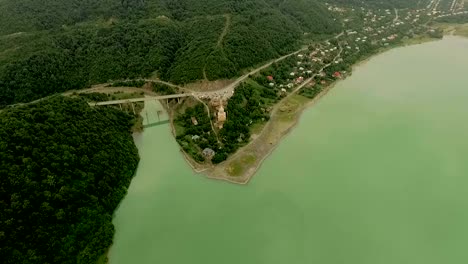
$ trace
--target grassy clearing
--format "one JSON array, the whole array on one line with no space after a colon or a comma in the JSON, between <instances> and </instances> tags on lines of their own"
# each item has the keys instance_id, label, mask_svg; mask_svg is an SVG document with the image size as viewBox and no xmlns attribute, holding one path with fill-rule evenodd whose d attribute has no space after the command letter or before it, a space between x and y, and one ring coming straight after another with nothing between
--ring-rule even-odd
<instances>
[{"instance_id":1,"label":"grassy clearing","mask_svg":"<svg viewBox=\"0 0 468 264\"><path fill-rule=\"evenodd\" d=\"M277 114L277 117L279 121L288 122L295 120L297 112L303 105L309 101L311 100L301 95L299 95L295 94L283 101L279 107Z\"/></svg>"},{"instance_id":2,"label":"grassy clearing","mask_svg":"<svg viewBox=\"0 0 468 264\"><path fill-rule=\"evenodd\" d=\"M253 154L248 154L242 155L236 159L232 161L226 169L227 173L232 177L237 177L243 175L247 169L257 161L257 157Z\"/></svg>"},{"instance_id":3,"label":"grassy clearing","mask_svg":"<svg viewBox=\"0 0 468 264\"><path fill-rule=\"evenodd\" d=\"M468 37L468 23L466 24L457 25L455 28L455 35L464 36L464 37Z\"/></svg>"},{"instance_id":4,"label":"grassy clearing","mask_svg":"<svg viewBox=\"0 0 468 264\"><path fill-rule=\"evenodd\" d=\"M435 39L426 35L420 35L415 37L403 40L403 45L414 45L421 44L427 42L434 41Z\"/></svg>"},{"instance_id":5,"label":"grassy clearing","mask_svg":"<svg viewBox=\"0 0 468 264\"><path fill-rule=\"evenodd\" d=\"M51 43L50 37L43 32L29 33L20 32L18 33L10 34L8 35L0 36L0 67L12 61L24 59L34 54L38 53L42 51L51 49L50 41Z\"/></svg>"},{"instance_id":6,"label":"grassy clearing","mask_svg":"<svg viewBox=\"0 0 468 264\"><path fill-rule=\"evenodd\" d=\"M443 29L444 33L447 34L452 34L454 35L468 37L468 23L464 24L453 24L443 23L439 23L436 25L442 29Z\"/></svg>"},{"instance_id":7,"label":"grassy clearing","mask_svg":"<svg viewBox=\"0 0 468 264\"><path fill-rule=\"evenodd\" d=\"M261 133L261 132L265 126L267 124L265 123L256 123L252 125L250 129L251 134L254 135Z\"/></svg>"}]
</instances>

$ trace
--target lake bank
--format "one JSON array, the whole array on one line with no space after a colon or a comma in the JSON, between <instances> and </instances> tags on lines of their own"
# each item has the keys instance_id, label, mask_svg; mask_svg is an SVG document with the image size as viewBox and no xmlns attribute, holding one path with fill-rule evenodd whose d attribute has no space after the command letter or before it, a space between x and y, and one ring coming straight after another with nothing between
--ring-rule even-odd
<instances>
[{"instance_id":1,"label":"lake bank","mask_svg":"<svg viewBox=\"0 0 468 264\"><path fill-rule=\"evenodd\" d=\"M281 142L294 128L298 123L304 110L311 107L330 91L337 83L344 80L340 79L327 86L315 97L311 99L297 94L292 97L278 103L275 107L268 122L263 127L259 133L252 136L252 140L223 162L216 165L202 165L196 162L189 156L182 151L186 161L196 173L201 173L212 179L223 180L233 183L240 184L247 184L259 169L262 164ZM440 40L434 38L421 36L413 39L408 39L400 44L379 50L378 52L367 57L352 66L352 71L365 64L375 57L392 50L409 46L423 44L428 42ZM284 108L282 112L276 110Z\"/></svg>"},{"instance_id":2,"label":"lake bank","mask_svg":"<svg viewBox=\"0 0 468 264\"><path fill-rule=\"evenodd\" d=\"M462 263L468 256L463 246L468 242L466 190L468 186L468 167L464 159L468 154L468 146L465 139L468 132L467 119L468 78L464 72L468 68L466 39L452 38L419 46L412 46L383 53L362 65L348 79L337 83L333 89L313 106L304 111L297 125L262 165L255 177L245 186L197 177L186 164L167 126L150 127L134 138L142 159L126 196L115 213L114 222L116 230L113 245L109 252L110 264L191 263L261 264L306 263L340 264L383 264L406 263L423 264Z\"/></svg>"}]
</instances>

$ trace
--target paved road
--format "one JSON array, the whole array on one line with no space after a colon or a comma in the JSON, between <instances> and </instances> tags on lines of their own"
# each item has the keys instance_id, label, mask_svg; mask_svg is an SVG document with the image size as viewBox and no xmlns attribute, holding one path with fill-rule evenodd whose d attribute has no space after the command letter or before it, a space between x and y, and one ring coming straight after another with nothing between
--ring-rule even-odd
<instances>
[{"instance_id":1,"label":"paved road","mask_svg":"<svg viewBox=\"0 0 468 264\"><path fill-rule=\"evenodd\" d=\"M162 96L155 96L138 98L124 99L120 100L116 100L100 102L93 102L89 103L89 105L94 106L111 105L127 103L141 102L146 101L157 100L161 100L168 99L185 97L194 96L194 94L192 93L189 93L185 94L178 94Z\"/></svg>"},{"instance_id":2,"label":"paved road","mask_svg":"<svg viewBox=\"0 0 468 264\"><path fill-rule=\"evenodd\" d=\"M238 78L234 82L223 88L214 91L200 92L194 94L199 97L210 97L217 96L221 97L226 98L230 97L233 93L235 88L242 82L246 80L250 75L253 75L275 63L279 62L289 57L297 54L308 49L308 47L306 47L293 52L276 59L259 67L254 69ZM345 33L341 31L341 33L332 38L328 39L327 41L341 37Z\"/></svg>"},{"instance_id":3,"label":"paved road","mask_svg":"<svg viewBox=\"0 0 468 264\"><path fill-rule=\"evenodd\" d=\"M308 47L302 48L296 51L283 56L267 63L259 67L254 69L238 78L232 83L223 88L214 91L200 92L194 92L186 88L167 82L155 79L137 79L142 80L149 82L155 82L164 84L187 92L183 96L195 96L196 98L211 97L221 97L225 99L231 97L234 92L234 90L239 84L247 79L251 75L255 74L264 69L291 56L292 56L308 49ZM109 90L109 87L106 87L107 84L102 84L97 87L92 88L83 90L69 91L61 95L68 96L74 92L80 93L95 92L99 92ZM325 41L329 41L340 37L345 33L341 31L341 33ZM180 93L177 95L171 95L174 97L162 98L160 99L164 99L182 97ZM136 88L128 87L122 87L118 89L124 90L126 89L130 90ZM99 102L99 104L92 103L94 105L105 105L106 102ZM108 104L119 104L115 101L109 101ZM47 97L34 101L35 102L46 99ZM146 97L150 100L154 100L156 98ZM133 102L127 100L124 102ZM16 104L19 105L25 105L23 104ZM16 106L15 104L10 106Z\"/></svg>"}]
</instances>

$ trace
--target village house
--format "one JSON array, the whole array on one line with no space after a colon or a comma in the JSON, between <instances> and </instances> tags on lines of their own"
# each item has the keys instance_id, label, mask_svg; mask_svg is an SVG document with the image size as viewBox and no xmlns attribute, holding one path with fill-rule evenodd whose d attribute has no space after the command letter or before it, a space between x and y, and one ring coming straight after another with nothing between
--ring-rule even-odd
<instances>
[{"instance_id":1,"label":"village house","mask_svg":"<svg viewBox=\"0 0 468 264\"><path fill-rule=\"evenodd\" d=\"M205 148L202 152L203 156L205 156L207 158L211 158L215 155L215 151L213 149L209 148Z\"/></svg>"},{"instance_id":2,"label":"village house","mask_svg":"<svg viewBox=\"0 0 468 264\"><path fill-rule=\"evenodd\" d=\"M301 76L302 77L298 77L296 80L296 83L299 84L303 82L304 78Z\"/></svg>"}]
</instances>

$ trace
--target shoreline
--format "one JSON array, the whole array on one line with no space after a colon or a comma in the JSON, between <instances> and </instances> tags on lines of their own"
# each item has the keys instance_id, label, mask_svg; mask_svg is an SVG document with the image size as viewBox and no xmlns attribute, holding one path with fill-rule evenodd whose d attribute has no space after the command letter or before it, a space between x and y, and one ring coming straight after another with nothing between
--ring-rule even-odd
<instances>
[{"instance_id":1,"label":"shoreline","mask_svg":"<svg viewBox=\"0 0 468 264\"><path fill-rule=\"evenodd\" d=\"M183 156L186 161L195 173L200 174L209 179L220 180L236 184L247 185L262 166L265 160L278 148L280 144L299 124L301 118L304 111L313 106L337 85L341 81L347 78L337 80L326 87L315 98L309 98L302 96L297 93L291 95L292 99L288 98L277 104L272 112L270 119L264 126L256 138L251 140L248 144L242 147L225 161L216 165L211 164L207 165L199 164L192 160L184 151L180 149ZM441 39L432 38L428 38L410 39L392 47L384 48L356 63L351 66L352 70L349 76L360 66L365 64L375 57L393 49L422 44L429 42L441 40ZM234 176L229 175L229 171L235 163L242 162L242 158L250 155L255 156L255 160L252 164L246 165L240 175ZM293 103L291 101L298 103L294 109L291 120L287 121L280 121L281 117L277 110L282 106ZM255 146L260 143L264 143L263 146ZM270 145L264 142L270 140ZM298 102L299 98L304 101Z\"/></svg>"},{"instance_id":2,"label":"shoreline","mask_svg":"<svg viewBox=\"0 0 468 264\"><path fill-rule=\"evenodd\" d=\"M225 164L242 155L242 151L249 151L246 149L255 143L257 143L258 138L252 141L248 144L240 149L232 156L224 162L219 164L204 176L210 179L221 180L246 186L262 166L265 160L270 157L284 139L287 136L299 125L301 117L305 110L313 106L324 96L336 86L337 82L335 82L328 86L313 99L306 99L307 101L301 104L295 111L293 120L289 123L287 128L278 133L278 140L272 143L269 148L259 160L255 162L255 166L250 166L243 175L237 176L215 175L220 170L216 170L216 167L221 167L225 170L227 169ZM275 123L268 123L263 129L264 131L268 125L275 126ZM272 129L270 134L278 130ZM274 119L273 115L270 119ZM208 167L205 171L210 169Z\"/></svg>"}]
</instances>

